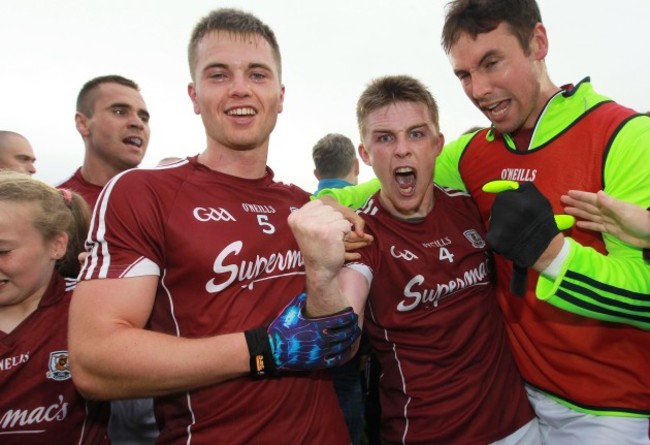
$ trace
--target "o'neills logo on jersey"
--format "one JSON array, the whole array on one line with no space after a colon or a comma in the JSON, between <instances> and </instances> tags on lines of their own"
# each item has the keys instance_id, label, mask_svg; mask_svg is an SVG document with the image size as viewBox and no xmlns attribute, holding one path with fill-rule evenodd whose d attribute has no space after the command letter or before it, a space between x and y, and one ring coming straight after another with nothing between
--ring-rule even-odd
<instances>
[{"instance_id":1,"label":"o'neills logo on jersey","mask_svg":"<svg viewBox=\"0 0 650 445\"><path fill-rule=\"evenodd\" d=\"M235 241L223 249L217 256L214 262L213 271L217 276L206 283L205 289L211 293L216 293L221 291L237 281L252 289L256 282L292 275L304 274L303 268L304 262L302 255L299 250L290 250L273 253L267 257L257 255L253 261L246 260L236 261L235 257L242 251L243 241Z\"/></svg>"},{"instance_id":2,"label":"o'neills logo on jersey","mask_svg":"<svg viewBox=\"0 0 650 445\"><path fill-rule=\"evenodd\" d=\"M455 278L446 283L437 283L435 288L428 289L421 286L424 282L424 276L417 274L405 285L404 292L405 299L400 302L397 306L398 312L407 312L413 310L422 304L437 307L440 300L455 292L468 287L485 284L488 282L489 270L488 260L484 260L478 267L470 269L464 272L463 275Z\"/></svg>"},{"instance_id":3,"label":"o'neills logo on jersey","mask_svg":"<svg viewBox=\"0 0 650 445\"><path fill-rule=\"evenodd\" d=\"M69 367L69 356L68 351L55 351L50 353L49 364L49 370L46 374L46 378L54 380L61 381L71 378L71 373Z\"/></svg>"},{"instance_id":4,"label":"o'neills logo on jersey","mask_svg":"<svg viewBox=\"0 0 650 445\"><path fill-rule=\"evenodd\" d=\"M4 358L5 359L0 359L0 371L7 371L21 364L26 363L29 359L29 353L24 353L26 354L21 354L16 356Z\"/></svg>"},{"instance_id":5,"label":"o'neills logo on jersey","mask_svg":"<svg viewBox=\"0 0 650 445\"><path fill-rule=\"evenodd\" d=\"M39 430L27 430L22 428L18 431L0 431L0 434L11 435L12 433L17 434L38 433L43 431L43 425L39 425L46 422L62 421L66 419L68 411L68 402L65 402L63 395L59 395L57 401L49 405L39 406L29 409L7 409L4 413L0 413L2 416L0 419L0 430L5 430L18 427L38 426Z\"/></svg>"},{"instance_id":6,"label":"o'neills logo on jersey","mask_svg":"<svg viewBox=\"0 0 650 445\"><path fill-rule=\"evenodd\" d=\"M536 169L514 168L504 168L501 173L501 179L508 180L526 182L530 182L534 181L536 177L537 171Z\"/></svg>"},{"instance_id":7,"label":"o'neills logo on jersey","mask_svg":"<svg viewBox=\"0 0 650 445\"><path fill-rule=\"evenodd\" d=\"M447 246L451 244L451 242L450 238L446 236L446 237L436 240L430 242L422 243L423 248L438 248Z\"/></svg>"},{"instance_id":8,"label":"o'neills logo on jersey","mask_svg":"<svg viewBox=\"0 0 650 445\"><path fill-rule=\"evenodd\" d=\"M242 209L246 212L253 213L266 214L270 214L277 213L273 206L267 205L254 204L246 203L242 203Z\"/></svg>"}]
</instances>

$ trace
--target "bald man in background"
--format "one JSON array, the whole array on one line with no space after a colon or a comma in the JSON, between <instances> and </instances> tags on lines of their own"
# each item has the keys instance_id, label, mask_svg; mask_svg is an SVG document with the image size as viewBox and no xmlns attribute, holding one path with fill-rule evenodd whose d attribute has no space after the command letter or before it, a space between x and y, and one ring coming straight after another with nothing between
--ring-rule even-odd
<instances>
[{"instance_id":1,"label":"bald man in background","mask_svg":"<svg viewBox=\"0 0 650 445\"><path fill-rule=\"evenodd\" d=\"M33 175L36 171L34 164L36 160L32 147L28 140L22 135L12 131L0 131L0 169L17 171Z\"/></svg>"}]
</instances>

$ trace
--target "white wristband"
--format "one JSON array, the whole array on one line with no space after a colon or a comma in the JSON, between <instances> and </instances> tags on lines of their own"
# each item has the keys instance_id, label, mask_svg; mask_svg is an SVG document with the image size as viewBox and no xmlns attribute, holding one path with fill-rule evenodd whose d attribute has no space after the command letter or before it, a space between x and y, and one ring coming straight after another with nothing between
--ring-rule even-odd
<instances>
[{"instance_id":1,"label":"white wristband","mask_svg":"<svg viewBox=\"0 0 650 445\"><path fill-rule=\"evenodd\" d=\"M568 256L570 249L570 245L566 238L563 241L563 245L561 249L557 255L552 261L547 268L542 271L541 274L550 279L555 280L559 274L562 266L565 260Z\"/></svg>"}]
</instances>

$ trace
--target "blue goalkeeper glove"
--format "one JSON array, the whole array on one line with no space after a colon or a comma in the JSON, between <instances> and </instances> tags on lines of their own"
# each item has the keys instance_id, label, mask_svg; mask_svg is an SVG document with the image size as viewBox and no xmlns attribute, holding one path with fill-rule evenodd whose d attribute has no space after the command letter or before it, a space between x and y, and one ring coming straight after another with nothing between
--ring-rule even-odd
<instances>
[{"instance_id":1,"label":"blue goalkeeper glove","mask_svg":"<svg viewBox=\"0 0 650 445\"><path fill-rule=\"evenodd\" d=\"M357 314L349 307L337 313L322 317L312 318L305 318L302 312L306 301L307 293L302 293L294 298L284 309L276 319L266 326L246 331L245 334L251 358L251 375L255 377L275 376L281 371L306 371L331 367L340 363L351 355L353 345L360 334Z\"/></svg>"}]
</instances>

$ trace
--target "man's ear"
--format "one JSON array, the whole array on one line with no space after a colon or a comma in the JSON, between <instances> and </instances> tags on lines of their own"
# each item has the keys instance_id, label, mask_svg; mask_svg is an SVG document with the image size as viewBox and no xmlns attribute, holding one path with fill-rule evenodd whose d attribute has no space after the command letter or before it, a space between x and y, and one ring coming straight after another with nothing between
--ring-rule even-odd
<instances>
[{"instance_id":1,"label":"man's ear","mask_svg":"<svg viewBox=\"0 0 650 445\"><path fill-rule=\"evenodd\" d=\"M358 151L359 155L365 164L369 166L372 166L369 154L362 143L358 147Z\"/></svg>"},{"instance_id":2,"label":"man's ear","mask_svg":"<svg viewBox=\"0 0 650 445\"><path fill-rule=\"evenodd\" d=\"M193 83L191 82L190 81L187 88L188 94L192 102L195 114L199 115L200 113L200 107L198 102L196 93L196 89Z\"/></svg>"},{"instance_id":3,"label":"man's ear","mask_svg":"<svg viewBox=\"0 0 650 445\"><path fill-rule=\"evenodd\" d=\"M530 43L530 50L532 57L536 60L540 61L545 59L548 53L548 39L545 27L542 23L537 23L534 28Z\"/></svg>"},{"instance_id":4,"label":"man's ear","mask_svg":"<svg viewBox=\"0 0 650 445\"><path fill-rule=\"evenodd\" d=\"M282 113L283 109L284 100L285 96L285 86L283 85L281 85L281 92L279 100L279 104L278 113Z\"/></svg>"},{"instance_id":5,"label":"man's ear","mask_svg":"<svg viewBox=\"0 0 650 445\"><path fill-rule=\"evenodd\" d=\"M438 139L435 144L436 157L440 154L444 146L445 139L443 134L439 132Z\"/></svg>"},{"instance_id":6,"label":"man's ear","mask_svg":"<svg viewBox=\"0 0 650 445\"><path fill-rule=\"evenodd\" d=\"M83 137L87 137L90 133L88 122L88 117L84 115L84 114L80 112L75 112L75 125L77 130L81 135Z\"/></svg>"}]
</instances>

